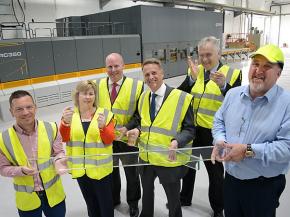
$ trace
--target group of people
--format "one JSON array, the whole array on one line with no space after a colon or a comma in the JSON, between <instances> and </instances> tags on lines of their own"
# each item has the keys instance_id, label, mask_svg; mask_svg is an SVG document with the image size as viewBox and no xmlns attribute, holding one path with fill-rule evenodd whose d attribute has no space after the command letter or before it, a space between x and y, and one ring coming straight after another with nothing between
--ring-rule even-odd
<instances>
[{"instance_id":1,"label":"group of people","mask_svg":"<svg viewBox=\"0 0 290 217\"><path fill-rule=\"evenodd\" d=\"M77 84L73 97L74 107L65 107L58 129L57 124L36 119L36 105L30 93L22 90L14 91L9 99L11 113L17 123L0 134L0 172L2 176L13 177L16 194L16 205L20 217L41 217L43 212L46 217L64 217L66 212L65 195L61 182L60 175L68 172L76 179L87 206L88 217L114 217L114 208L120 204L121 180L119 170L119 161L123 163L127 182L126 195L130 217L154 217L154 182L157 177L165 190L170 217L182 217L182 206L191 206L196 171L185 165L192 160L191 155L202 156L209 176L209 199L213 212L213 217L274 217L279 203L279 198L285 187L285 175L288 169L290 160L290 94L276 84L284 65L284 55L276 45L265 45L251 55L252 60L249 71L249 85L241 86L242 76L241 71L222 64L219 41L214 37L205 37L198 43L198 61L188 58L188 70L186 78L178 88L172 88L164 83L164 73L161 62L156 58L146 59L142 65L144 82L127 77L123 74L124 61L121 55L117 53L108 54L105 61L108 77L95 81L82 81ZM197 148L212 145L211 161ZM141 190L139 177L141 177L142 193L142 209L140 213L138 203L141 198ZM144 83L149 87L145 92Z\"/></svg>"}]
</instances>

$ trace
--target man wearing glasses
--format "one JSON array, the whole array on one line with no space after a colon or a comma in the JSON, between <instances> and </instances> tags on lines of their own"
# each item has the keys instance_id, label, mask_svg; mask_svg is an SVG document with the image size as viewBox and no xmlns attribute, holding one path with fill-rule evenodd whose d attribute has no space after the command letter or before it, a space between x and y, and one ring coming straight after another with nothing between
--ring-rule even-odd
<instances>
[{"instance_id":1,"label":"man wearing glasses","mask_svg":"<svg viewBox=\"0 0 290 217\"><path fill-rule=\"evenodd\" d=\"M130 217L136 217L139 215L138 202L141 197L140 180L139 176L137 172L137 167L127 165L137 164L138 160L138 154L134 155L118 155L118 153L138 151L138 148L127 145L126 136L127 130L126 125L133 116L136 110L138 101L140 96L143 91L143 82L126 77L123 73L124 67L124 61L122 56L117 53L111 53L106 58L105 63L108 77L98 81L98 89L99 106L110 110L114 113L114 117L116 121L116 131L118 134L115 141L113 143L113 153L117 153L114 157L114 166L120 165L118 164L120 159L124 167L127 183L126 193L127 197L127 202L129 206ZM121 181L120 177L119 168L115 166L113 170L113 197L114 207L120 204Z\"/></svg>"},{"instance_id":2,"label":"man wearing glasses","mask_svg":"<svg viewBox=\"0 0 290 217\"><path fill-rule=\"evenodd\" d=\"M10 111L16 122L14 125L0 134L0 175L8 177L12 177L14 181L14 188L16 192L16 204L18 211L20 217L42 217L42 211L46 217L64 217L66 212L65 199L65 195L60 177L63 166L62 164L64 153L61 136L55 123L42 121L35 118L37 108L32 97L29 92L23 90L19 90L12 93L9 99L10 107Z\"/></svg>"},{"instance_id":3,"label":"man wearing glasses","mask_svg":"<svg viewBox=\"0 0 290 217\"><path fill-rule=\"evenodd\" d=\"M229 89L241 85L242 76L241 71L237 69L233 69L226 65L223 65L220 60L221 56L219 40L212 36L203 38L198 44L198 60L192 61L190 57L188 59L188 75L181 85L177 88L192 94L194 97L193 103L194 111L194 124L196 127L196 137L193 143L193 147L208 146L212 146L213 139L212 136L211 131L213 124L213 119L215 113L221 105L224 98ZM204 161L209 177L209 198L210 204L214 212L213 217L223 217L223 191L224 171L223 164L219 162L213 165L210 161ZM180 193L181 206L190 206L191 204L194 186L196 172L194 169L190 169L183 179L182 189ZM204 158L208 158L200 153L193 152L193 155L197 155L201 154Z\"/></svg>"}]
</instances>

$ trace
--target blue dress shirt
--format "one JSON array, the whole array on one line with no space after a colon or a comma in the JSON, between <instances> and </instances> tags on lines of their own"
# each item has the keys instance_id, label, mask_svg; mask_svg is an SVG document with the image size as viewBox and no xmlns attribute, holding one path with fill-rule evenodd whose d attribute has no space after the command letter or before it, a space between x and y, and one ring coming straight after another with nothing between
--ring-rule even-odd
<instances>
[{"instance_id":1,"label":"blue dress shirt","mask_svg":"<svg viewBox=\"0 0 290 217\"><path fill-rule=\"evenodd\" d=\"M272 177L287 173L290 160L290 93L286 91L277 85L274 85L264 96L258 97L253 100L249 93L249 86L244 86L233 88L228 92L222 105L216 113L212 132L214 139L214 143L221 140L231 144L251 144L255 155L253 158L245 158L239 162L225 162L225 170L231 175L239 179L253 179L261 176L268 177Z\"/></svg>"}]
</instances>

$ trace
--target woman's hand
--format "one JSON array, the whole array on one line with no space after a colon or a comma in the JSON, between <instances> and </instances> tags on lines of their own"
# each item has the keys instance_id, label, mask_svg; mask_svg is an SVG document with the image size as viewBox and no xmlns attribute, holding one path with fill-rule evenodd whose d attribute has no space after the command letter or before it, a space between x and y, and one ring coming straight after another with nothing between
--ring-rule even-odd
<instances>
[{"instance_id":1,"label":"woman's hand","mask_svg":"<svg viewBox=\"0 0 290 217\"><path fill-rule=\"evenodd\" d=\"M65 123L65 124L69 124L70 126L72 119L72 117L74 112L72 107L66 107L63 112L62 119Z\"/></svg>"},{"instance_id":2,"label":"woman's hand","mask_svg":"<svg viewBox=\"0 0 290 217\"><path fill-rule=\"evenodd\" d=\"M105 127L106 126L105 117L103 113L98 113L98 119L97 117L98 124L98 128L101 129Z\"/></svg>"}]
</instances>

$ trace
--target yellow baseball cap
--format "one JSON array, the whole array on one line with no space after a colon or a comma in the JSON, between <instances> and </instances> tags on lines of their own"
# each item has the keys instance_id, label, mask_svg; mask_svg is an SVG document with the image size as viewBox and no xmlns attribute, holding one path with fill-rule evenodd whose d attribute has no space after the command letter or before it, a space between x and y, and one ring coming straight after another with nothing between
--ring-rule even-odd
<instances>
[{"instance_id":1,"label":"yellow baseball cap","mask_svg":"<svg viewBox=\"0 0 290 217\"><path fill-rule=\"evenodd\" d=\"M284 64L284 55L281 49L275 45L271 44L266 45L261 47L255 52L250 55L250 58L252 58L257 55L261 55L265 57L269 62L274 63L280 63Z\"/></svg>"}]
</instances>

